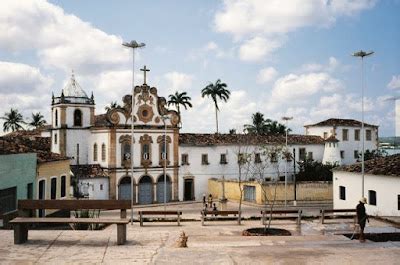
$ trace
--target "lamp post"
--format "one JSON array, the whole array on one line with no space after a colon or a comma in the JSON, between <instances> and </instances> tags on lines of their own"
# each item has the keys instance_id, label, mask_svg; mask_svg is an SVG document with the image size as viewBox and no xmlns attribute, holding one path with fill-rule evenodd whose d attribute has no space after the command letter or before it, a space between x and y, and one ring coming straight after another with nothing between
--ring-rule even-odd
<instances>
[{"instance_id":1,"label":"lamp post","mask_svg":"<svg viewBox=\"0 0 400 265\"><path fill-rule=\"evenodd\" d=\"M164 183L164 211L166 211L167 192L166 175L167 154L167 139L166 135L167 127L166 120L170 119L169 118L168 116L162 115L161 117L163 121L164 125L164 152L162 152L163 157L162 158L164 161L163 165Z\"/></svg>"},{"instance_id":2,"label":"lamp post","mask_svg":"<svg viewBox=\"0 0 400 265\"><path fill-rule=\"evenodd\" d=\"M287 157L286 157L288 150L288 121L293 119L293 117L282 117L282 121L283 119L286 123L286 142L285 159L286 159L285 164L285 207L287 207Z\"/></svg>"},{"instance_id":3,"label":"lamp post","mask_svg":"<svg viewBox=\"0 0 400 265\"><path fill-rule=\"evenodd\" d=\"M144 47L146 45L143 43L138 43L134 40L130 41L132 42L125 42L121 45L132 49L132 89L131 94L132 92L131 107L131 123L132 121L131 130L131 157L130 155L131 163L131 215L131 225L133 225L133 200L134 202L133 193L133 184L134 176L133 178L134 168L134 114L133 110L135 102L134 99L134 69L135 53L135 49Z\"/></svg>"},{"instance_id":4,"label":"lamp post","mask_svg":"<svg viewBox=\"0 0 400 265\"><path fill-rule=\"evenodd\" d=\"M361 57L361 68L362 66L361 73L362 93L362 100L361 98L362 106L362 122L361 127L362 147L362 159L361 163L362 179L362 197L364 197L364 181L365 177L364 170L364 163L365 143L364 120L364 61L364 57L371 56L374 52L372 51L366 52L362 50L353 53L352 56L357 57Z\"/></svg>"}]
</instances>

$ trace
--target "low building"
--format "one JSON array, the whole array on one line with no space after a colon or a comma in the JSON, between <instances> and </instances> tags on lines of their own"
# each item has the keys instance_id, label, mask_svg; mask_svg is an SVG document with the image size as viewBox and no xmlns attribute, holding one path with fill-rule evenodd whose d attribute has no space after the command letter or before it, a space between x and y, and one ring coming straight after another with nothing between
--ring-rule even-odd
<instances>
[{"instance_id":1,"label":"low building","mask_svg":"<svg viewBox=\"0 0 400 265\"><path fill-rule=\"evenodd\" d=\"M382 216L400 216L400 154L393 155L365 161L364 190L364 195L367 199L366 211L369 215ZM333 200L335 209L346 208L355 208L359 200L362 196L362 184L361 163L339 167L333 171Z\"/></svg>"},{"instance_id":2,"label":"low building","mask_svg":"<svg viewBox=\"0 0 400 265\"><path fill-rule=\"evenodd\" d=\"M90 199L109 199L109 179L107 175L99 164L95 164L93 165L72 165L71 168L73 175L74 182L76 186L76 190L78 191L77 197L82 197ZM129 184L127 188L130 189L130 182ZM124 198L129 200L132 198ZM123 183L119 185L124 185Z\"/></svg>"}]
</instances>

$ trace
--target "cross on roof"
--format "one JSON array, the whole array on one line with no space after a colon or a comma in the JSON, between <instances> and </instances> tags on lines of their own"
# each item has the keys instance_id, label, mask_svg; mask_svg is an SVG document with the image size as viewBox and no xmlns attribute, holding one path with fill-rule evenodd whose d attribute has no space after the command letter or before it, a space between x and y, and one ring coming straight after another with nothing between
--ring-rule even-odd
<instances>
[{"instance_id":1,"label":"cross on roof","mask_svg":"<svg viewBox=\"0 0 400 265\"><path fill-rule=\"evenodd\" d=\"M145 64L144 67L141 69L139 70L144 72L144 84L146 84L146 72L150 71L150 69L147 69L146 66Z\"/></svg>"}]
</instances>

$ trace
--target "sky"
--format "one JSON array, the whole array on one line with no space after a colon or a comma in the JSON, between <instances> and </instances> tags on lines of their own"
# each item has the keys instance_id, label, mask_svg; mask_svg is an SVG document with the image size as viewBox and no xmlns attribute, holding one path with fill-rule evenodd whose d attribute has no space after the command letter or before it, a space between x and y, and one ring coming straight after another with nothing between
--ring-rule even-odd
<instances>
[{"instance_id":1,"label":"sky","mask_svg":"<svg viewBox=\"0 0 400 265\"><path fill-rule=\"evenodd\" d=\"M342 118L361 119L361 59L351 56L357 50L375 51L373 55L364 59L365 93L365 122L379 125L380 136L391 136L395 134L393 97L400 97L400 0L289 0L272 0L132 1L79 0L19 1L8 0L0 2L0 116L16 107L28 121L32 113L41 112L50 122L51 95L59 96L74 70L76 79L89 96L93 92L96 104L96 114L104 114L104 107L112 101L122 102L122 97L130 92L132 84L132 52L120 44L134 40L147 44L144 48L137 50L135 60L135 85L143 84L143 75L139 69L146 65L150 70L147 76L147 84L157 87L159 96L167 97L176 91L189 93L194 108L182 111L182 132L215 133L215 108L210 98L201 98L201 89L218 79L227 84L231 94L229 102L220 104L219 127L222 133L234 128L241 133L244 124L250 124L252 113L261 112L265 117L280 121L283 116L293 117L288 126L296 133L304 133L304 126L330 118Z\"/></svg>"}]
</instances>

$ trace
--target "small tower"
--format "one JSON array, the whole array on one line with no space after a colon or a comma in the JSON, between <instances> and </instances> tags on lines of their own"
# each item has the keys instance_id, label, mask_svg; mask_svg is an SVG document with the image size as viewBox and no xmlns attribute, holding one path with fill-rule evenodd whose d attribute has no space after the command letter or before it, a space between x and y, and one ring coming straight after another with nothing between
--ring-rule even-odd
<instances>
[{"instance_id":1,"label":"small tower","mask_svg":"<svg viewBox=\"0 0 400 265\"><path fill-rule=\"evenodd\" d=\"M325 149L324 147L323 161L322 159L323 164L332 164L341 165L341 159L339 147L339 140L333 135L331 136L325 140Z\"/></svg>"},{"instance_id":2,"label":"small tower","mask_svg":"<svg viewBox=\"0 0 400 265\"><path fill-rule=\"evenodd\" d=\"M51 151L72 158L71 164L87 164L87 143L90 133L90 127L94 125L94 116L95 104L93 96L89 98L86 93L77 82L73 70L71 76L71 77L67 85L63 88L59 97L52 97L52 134Z\"/></svg>"}]
</instances>

